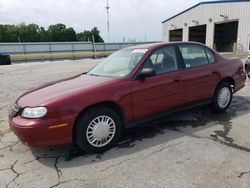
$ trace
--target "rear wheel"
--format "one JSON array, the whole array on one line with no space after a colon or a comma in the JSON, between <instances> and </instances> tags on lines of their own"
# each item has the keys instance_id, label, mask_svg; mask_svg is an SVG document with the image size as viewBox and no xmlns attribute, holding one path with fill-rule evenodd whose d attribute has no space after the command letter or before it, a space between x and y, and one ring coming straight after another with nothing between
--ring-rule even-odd
<instances>
[{"instance_id":1,"label":"rear wheel","mask_svg":"<svg viewBox=\"0 0 250 188\"><path fill-rule=\"evenodd\" d=\"M231 103L233 94L232 95L232 90L231 85L225 82L223 82L219 84L216 89L214 95L212 102L212 109L216 112L223 112L227 110Z\"/></svg>"},{"instance_id":2,"label":"rear wheel","mask_svg":"<svg viewBox=\"0 0 250 188\"><path fill-rule=\"evenodd\" d=\"M89 153L99 153L104 151L108 149L114 145L117 141L119 138L121 130L121 122L119 116L116 112L111 109L104 107L95 107L97 108L92 108L82 114L77 122L76 127L75 135L77 139L76 139L78 146L84 150Z\"/></svg>"}]
</instances>

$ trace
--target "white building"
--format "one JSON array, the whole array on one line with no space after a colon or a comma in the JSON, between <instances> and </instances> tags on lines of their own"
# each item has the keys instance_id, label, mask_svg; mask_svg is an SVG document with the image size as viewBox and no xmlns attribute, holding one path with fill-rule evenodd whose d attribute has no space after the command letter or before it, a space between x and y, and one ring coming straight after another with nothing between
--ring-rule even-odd
<instances>
[{"instance_id":1,"label":"white building","mask_svg":"<svg viewBox=\"0 0 250 188\"><path fill-rule=\"evenodd\" d=\"M163 41L167 42L176 41L195 41L203 43L210 47L212 47L218 51L223 52L228 52L236 50L241 51L250 51L250 0L232 0L230 1L220 1L202 2L162 22L163 26Z\"/></svg>"}]
</instances>

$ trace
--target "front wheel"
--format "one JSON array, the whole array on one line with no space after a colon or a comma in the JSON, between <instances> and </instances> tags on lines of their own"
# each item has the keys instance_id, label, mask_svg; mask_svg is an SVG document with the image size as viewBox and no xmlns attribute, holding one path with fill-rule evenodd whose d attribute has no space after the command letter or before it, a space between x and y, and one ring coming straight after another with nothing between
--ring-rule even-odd
<instances>
[{"instance_id":1,"label":"front wheel","mask_svg":"<svg viewBox=\"0 0 250 188\"><path fill-rule=\"evenodd\" d=\"M231 103L233 95L231 85L225 82L223 82L219 84L215 91L214 96L212 102L212 109L216 112L225 112L227 110Z\"/></svg>"},{"instance_id":2,"label":"front wheel","mask_svg":"<svg viewBox=\"0 0 250 188\"><path fill-rule=\"evenodd\" d=\"M117 141L119 138L121 130L121 124L119 116L116 112L111 109L104 107L98 107L90 109L89 110L83 113L77 122L75 135L77 138L77 143L80 148L89 153L99 153L104 151L108 149L114 145Z\"/></svg>"}]
</instances>

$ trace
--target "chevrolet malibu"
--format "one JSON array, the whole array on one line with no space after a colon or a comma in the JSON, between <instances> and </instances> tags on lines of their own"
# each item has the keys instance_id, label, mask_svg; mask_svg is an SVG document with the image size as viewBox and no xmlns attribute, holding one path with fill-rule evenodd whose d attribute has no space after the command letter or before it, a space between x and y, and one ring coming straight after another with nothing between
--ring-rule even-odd
<instances>
[{"instance_id":1,"label":"chevrolet malibu","mask_svg":"<svg viewBox=\"0 0 250 188\"><path fill-rule=\"evenodd\" d=\"M227 59L211 49L201 44L192 42L178 42L174 43L162 43L143 45L126 48L116 52L104 60L87 73L43 85L22 95L12 106L9 116L9 126L24 144L35 147L45 147L64 144L73 143L89 153L98 153L106 150L117 142L122 131L129 126L153 118L161 116L179 109L210 103L212 108L216 112L224 112L230 105L233 93L244 87L246 78L241 60L237 58Z\"/></svg>"}]
</instances>

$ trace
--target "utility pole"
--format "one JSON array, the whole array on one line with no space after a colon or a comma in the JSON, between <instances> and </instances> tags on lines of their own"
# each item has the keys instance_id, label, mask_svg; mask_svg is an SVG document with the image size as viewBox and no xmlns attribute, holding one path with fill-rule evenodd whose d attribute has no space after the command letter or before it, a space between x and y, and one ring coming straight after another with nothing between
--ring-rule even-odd
<instances>
[{"instance_id":1,"label":"utility pole","mask_svg":"<svg viewBox=\"0 0 250 188\"><path fill-rule=\"evenodd\" d=\"M107 12L107 30L108 38L108 42L110 42L110 26L109 15L109 11L110 7L109 4L109 0L107 0L107 4L105 8L106 8Z\"/></svg>"}]
</instances>

